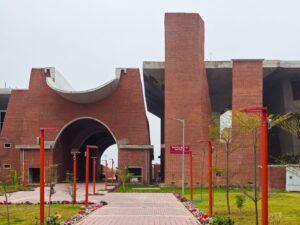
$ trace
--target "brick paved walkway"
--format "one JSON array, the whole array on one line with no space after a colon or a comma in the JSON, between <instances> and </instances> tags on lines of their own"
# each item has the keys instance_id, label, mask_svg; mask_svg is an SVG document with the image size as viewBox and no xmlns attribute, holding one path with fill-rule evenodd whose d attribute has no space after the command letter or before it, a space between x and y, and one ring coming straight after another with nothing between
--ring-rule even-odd
<instances>
[{"instance_id":1,"label":"brick paved walkway","mask_svg":"<svg viewBox=\"0 0 300 225\"><path fill-rule=\"evenodd\" d=\"M177 200L173 194L167 193L109 193L101 197L101 200L108 202L108 205L97 210L77 224L79 225L162 225L196 225L198 224L190 212Z\"/></svg>"}]
</instances>

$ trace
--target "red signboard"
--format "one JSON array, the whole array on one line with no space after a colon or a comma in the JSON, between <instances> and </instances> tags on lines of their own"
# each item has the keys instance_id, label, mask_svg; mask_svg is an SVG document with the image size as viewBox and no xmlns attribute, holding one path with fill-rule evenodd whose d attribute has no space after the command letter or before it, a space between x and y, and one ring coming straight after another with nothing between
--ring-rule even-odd
<instances>
[{"instance_id":1,"label":"red signboard","mask_svg":"<svg viewBox=\"0 0 300 225\"><path fill-rule=\"evenodd\" d=\"M170 153L175 154L182 154L182 152L183 146L181 145L182 146L178 145L171 145L170 148ZM188 154L191 153L190 147L189 145L185 145L184 148L184 154Z\"/></svg>"}]
</instances>

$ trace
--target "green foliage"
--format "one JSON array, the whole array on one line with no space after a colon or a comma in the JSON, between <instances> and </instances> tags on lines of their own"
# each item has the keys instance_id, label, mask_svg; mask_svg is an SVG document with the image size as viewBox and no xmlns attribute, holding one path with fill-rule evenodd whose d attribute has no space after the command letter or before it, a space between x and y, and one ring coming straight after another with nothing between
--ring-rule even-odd
<instances>
[{"instance_id":1,"label":"green foliage","mask_svg":"<svg viewBox=\"0 0 300 225\"><path fill-rule=\"evenodd\" d=\"M240 212L240 214L246 200L245 196L243 195L237 195L235 196L236 202L235 202L238 209L239 207Z\"/></svg>"},{"instance_id":2,"label":"green foliage","mask_svg":"<svg viewBox=\"0 0 300 225\"><path fill-rule=\"evenodd\" d=\"M66 185L66 193L68 193L72 200L72 201L74 205L74 196L75 198L74 194L73 179L74 181L73 173L67 172L66 175L66 181L65 179ZM78 189L77 187L76 190Z\"/></svg>"},{"instance_id":3,"label":"green foliage","mask_svg":"<svg viewBox=\"0 0 300 225\"><path fill-rule=\"evenodd\" d=\"M268 118L271 119L272 122L271 123L272 127L277 126L289 133L293 135L298 135L296 136L300 137L300 104L299 102L295 102L291 107L291 111L283 115L269 115Z\"/></svg>"},{"instance_id":4,"label":"green foliage","mask_svg":"<svg viewBox=\"0 0 300 225\"><path fill-rule=\"evenodd\" d=\"M20 186L21 178L18 174L16 170L10 170L10 183L14 186L15 186L17 190L18 190Z\"/></svg>"},{"instance_id":5,"label":"green foliage","mask_svg":"<svg viewBox=\"0 0 300 225\"><path fill-rule=\"evenodd\" d=\"M273 213L270 215L269 224L272 225L280 225L282 220L282 214L280 213Z\"/></svg>"},{"instance_id":6,"label":"green foliage","mask_svg":"<svg viewBox=\"0 0 300 225\"><path fill-rule=\"evenodd\" d=\"M52 164L48 167L50 168L49 181L50 190L49 194L49 198L48 213L48 217L50 217L51 209L51 201L52 195L54 195L56 191L55 190L55 184L57 172L57 167L58 169L59 164Z\"/></svg>"},{"instance_id":7,"label":"green foliage","mask_svg":"<svg viewBox=\"0 0 300 225\"><path fill-rule=\"evenodd\" d=\"M60 225L60 223L57 216L49 216L51 217L47 217L46 221L46 225Z\"/></svg>"},{"instance_id":8,"label":"green foliage","mask_svg":"<svg viewBox=\"0 0 300 225\"><path fill-rule=\"evenodd\" d=\"M128 166L124 167L126 168L121 169L120 168L118 172L119 174L119 178L122 184L123 190L124 192L125 190L125 186L128 181L130 181L130 180L133 176L134 174L129 172Z\"/></svg>"},{"instance_id":9,"label":"green foliage","mask_svg":"<svg viewBox=\"0 0 300 225\"><path fill-rule=\"evenodd\" d=\"M234 221L232 219L228 218L224 218L220 216L216 216L214 217L213 218L213 225L234 225Z\"/></svg>"}]
</instances>

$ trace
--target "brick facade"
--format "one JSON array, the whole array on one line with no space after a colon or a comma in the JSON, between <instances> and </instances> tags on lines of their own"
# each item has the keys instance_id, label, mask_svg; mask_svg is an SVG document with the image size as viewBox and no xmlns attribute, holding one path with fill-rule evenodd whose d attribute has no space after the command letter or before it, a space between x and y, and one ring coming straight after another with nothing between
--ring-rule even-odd
<instances>
[{"instance_id":1,"label":"brick facade","mask_svg":"<svg viewBox=\"0 0 300 225\"><path fill-rule=\"evenodd\" d=\"M171 145L182 145L182 123L173 119L184 119L185 125L184 131L185 133L185 144L190 146L193 153L193 179L195 183L199 183L201 178L201 168L202 156L207 148L206 145L201 144L197 141L202 138L208 138L208 127L210 119L210 102L204 60L204 23L198 14L187 14L167 13L165 17L165 94L164 138L165 142L165 183L170 185L173 181L177 185L181 184L182 178L181 171L182 159L180 154L171 154L169 149ZM187 154L185 157L185 182L188 183L189 179L189 158Z\"/></svg>"},{"instance_id":2,"label":"brick facade","mask_svg":"<svg viewBox=\"0 0 300 225\"><path fill-rule=\"evenodd\" d=\"M12 169L16 169L21 173L22 167L23 151L16 149L16 145L32 145L36 144L36 139L39 135L39 129L42 127L54 127L58 129L58 132L45 133L45 141L57 141L61 132L65 129L67 124L81 118L89 118L99 122L107 127L117 141L125 139L128 145L149 145L149 135L141 84L140 75L138 69L127 69L126 73L123 71L120 77L118 88L108 97L92 104L77 104L64 99L51 89L46 83L46 77L49 76L48 71L41 69L33 69L31 73L29 88L28 90L13 90L11 95L6 114L4 126L1 132L1 142L8 142L12 144L12 148L8 150L0 146L1 164L10 163ZM144 168L146 164L150 168L151 159L150 154L151 149L143 150L145 149L125 150L119 149L119 169L133 162L139 162L139 166L143 167L144 182L149 182L150 178L150 173L148 168ZM70 165L67 169L71 170L71 147L66 146L57 150L58 145L56 142L53 150L46 150L46 157L45 161L51 163L59 163L65 165ZM39 153L38 149L29 149L25 151L25 156L27 167L35 167L39 166ZM9 171L1 168L1 173L2 177L7 175ZM59 175L61 181L64 177L65 169ZM78 134L74 131L73 139ZM64 154L65 158L60 157ZM66 154L60 151L68 152Z\"/></svg>"}]
</instances>

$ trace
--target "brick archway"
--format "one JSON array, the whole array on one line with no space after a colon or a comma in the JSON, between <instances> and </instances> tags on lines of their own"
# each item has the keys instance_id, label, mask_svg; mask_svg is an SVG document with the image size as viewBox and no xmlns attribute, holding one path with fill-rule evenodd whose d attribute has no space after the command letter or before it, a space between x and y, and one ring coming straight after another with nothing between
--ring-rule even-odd
<instances>
[{"instance_id":1,"label":"brick archway","mask_svg":"<svg viewBox=\"0 0 300 225\"><path fill-rule=\"evenodd\" d=\"M95 145L99 148L90 152L91 157L97 157L97 169L96 176L99 181L100 175L100 160L103 153L108 147L116 143L116 139L113 133L107 125L97 119L89 117L81 117L73 120L66 124L61 130L57 136L55 140L54 148L53 153L53 163L58 165L58 181L63 181L67 172L69 171L73 171L72 162L71 151L75 150L81 152L78 156L78 178L80 181L84 180L85 172L85 150L86 145ZM92 178L92 168L90 168L90 178ZM90 167L92 167L92 162L90 162Z\"/></svg>"},{"instance_id":2,"label":"brick archway","mask_svg":"<svg viewBox=\"0 0 300 225\"><path fill-rule=\"evenodd\" d=\"M128 69L118 70L117 77L111 82L94 89L83 91L74 91L62 76L52 68L44 68L40 69L32 69L30 78L29 89L25 90L12 90L8 104L4 125L1 131L1 138L6 138L10 141L11 147L9 151L5 150L0 146L0 152L3 152L2 163L9 163L12 169L16 169L21 175L28 174L28 168L39 169L39 146L36 142L41 127L53 127L58 129L58 132L50 133L45 133L45 161L46 165L56 163L66 162L67 156L64 152L69 152L72 145L81 146L87 145L88 138L97 138L97 135L93 136L88 125L88 121L99 121L96 123L101 125L102 129L107 129L109 134L114 138L106 145L115 143L118 145L119 167L123 167L128 166L142 168L142 177L141 181L147 183L150 181L151 169L151 161L153 152L153 148L150 144L149 132L139 71L138 69ZM76 121L79 118L92 118L92 120L88 120L86 125L79 125L86 128L88 133L78 132L73 135L66 135L66 143L59 147L56 143L67 128L66 125L76 128ZM63 180L63 173L72 167L63 164L60 174L60 180ZM0 170L1 176L5 177L9 174L8 170ZM60 90L59 87L63 87L67 90ZM71 143L67 138L73 139ZM23 166L26 161L26 168Z\"/></svg>"}]
</instances>

